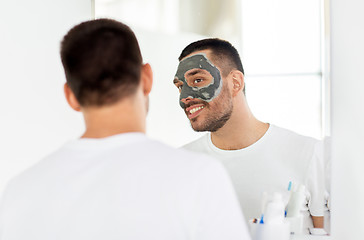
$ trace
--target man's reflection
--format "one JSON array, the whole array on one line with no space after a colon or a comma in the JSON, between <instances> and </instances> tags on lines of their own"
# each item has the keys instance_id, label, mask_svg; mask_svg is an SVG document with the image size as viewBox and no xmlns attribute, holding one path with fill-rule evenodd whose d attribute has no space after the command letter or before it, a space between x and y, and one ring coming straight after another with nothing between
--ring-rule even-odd
<instances>
[{"instance_id":1,"label":"man's reflection","mask_svg":"<svg viewBox=\"0 0 364 240\"><path fill-rule=\"evenodd\" d=\"M173 81L180 93L180 104L190 121L192 128L196 131L205 131L209 132L199 139L184 146L188 150L206 153L220 160L226 167L234 183L244 214L247 219L259 217L262 212L262 197L264 192L277 191L288 195L287 187L289 182L305 186L306 201L300 210L304 217L304 228L310 227L323 228L324 181L323 174L322 148L320 142L312 138L299 135L293 132L256 119L249 108L245 95L244 71L238 52L229 42L218 39L205 39L190 44L182 52L179 58L180 62Z\"/></svg>"}]
</instances>

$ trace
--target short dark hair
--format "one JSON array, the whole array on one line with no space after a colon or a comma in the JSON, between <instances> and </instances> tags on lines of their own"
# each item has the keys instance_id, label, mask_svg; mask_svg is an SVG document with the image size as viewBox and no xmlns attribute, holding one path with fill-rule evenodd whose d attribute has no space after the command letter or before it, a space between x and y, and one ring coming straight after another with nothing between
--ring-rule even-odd
<instances>
[{"instance_id":1,"label":"short dark hair","mask_svg":"<svg viewBox=\"0 0 364 240\"><path fill-rule=\"evenodd\" d=\"M142 58L139 46L136 38L132 30L124 24L114 20L108 19L98 19L84 22L72 28L65 36L61 44L61 59L64 67L67 83L75 95L81 106L95 106L110 105L135 92L140 81L140 77L142 64Z\"/></svg>"},{"instance_id":2,"label":"short dark hair","mask_svg":"<svg viewBox=\"0 0 364 240\"><path fill-rule=\"evenodd\" d=\"M217 38L210 38L206 39L203 39L192 43L185 47L181 53L178 59L180 61L187 56L194 52L204 50L212 50L212 55L213 61L218 63L220 68L222 69L222 75L225 77L234 69L238 70L244 74L243 66L238 52L234 46L230 42ZM243 91L245 95L245 83Z\"/></svg>"}]
</instances>

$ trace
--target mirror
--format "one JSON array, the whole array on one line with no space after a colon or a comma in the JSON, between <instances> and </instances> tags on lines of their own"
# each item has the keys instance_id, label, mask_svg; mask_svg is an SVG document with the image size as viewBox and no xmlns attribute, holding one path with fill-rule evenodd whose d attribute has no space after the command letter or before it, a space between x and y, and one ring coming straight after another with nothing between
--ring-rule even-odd
<instances>
[{"instance_id":1,"label":"mirror","mask_svg":"<svg viewBox=\"0 0 364 240\"><path fill-rule=\"evenodd\" d=\"M160 121L164 122L168 121L178 123L185 117L178 107L178 98L172 82L178 63L177 58L184 47L193 41L208 37L217 37L228 40L236 47L240 54L244 68L248 102L257 118L292 130L300 134L320 139L327 135L328 125L326 109L324 103L323 77L324 73L323 64L326 60L321 41L323 34L321 30L321 10L314 0L310 4L296 3L285 0L266 1L257 3L251 0L209 1L183 1L143 0L136 2L129 0L95 0L95 14L96 18L109 17L122 21L132 27L139 39L145 62L150 62L153 66L156 81L151 98L151 109L149 119L149 134L156 138L174 145L179 146L198 136L191 129L186 121L178 125L178 129L168 123L161 127ZM159 102L164 106L165 111L158 111ZM171 132L176 133L179 137L170 138ZM162 100L158 99L161 94L168 97ZM311 17L307 19L306 14L309 10Z\"/></svg>"},{"instance_id":2,"label":"mirror","mask_svg":"<svg viewBox=\"0 0 364 240\"><path fill-rule=\"evenodd\" d=\"M95 18L107 17L119 20L133 28L139 41L145 62L151 63L154 73L155 84L150 99L150 111L148 119L148 135L168 144L179 147L204 135L193 131L188 120L178 104L179 93L172 82L178 63L177 58L184 47L194 41L210 37L217 37L228 40L236 47L240 54L245 72L246 96L250 108L257 119L291 130L299 134L325 141L324 169L330 169L329 153L329 111L328 44L329 39L327 9L312 0L302 2L285 0L265 1L243 0L202 0L198 1L190 0L95 0ZM325 177L326 199L329 199L330 179L327 173ZM325 208L325 229L329 232L329 210Z\"/></svg>"}]
</instances>

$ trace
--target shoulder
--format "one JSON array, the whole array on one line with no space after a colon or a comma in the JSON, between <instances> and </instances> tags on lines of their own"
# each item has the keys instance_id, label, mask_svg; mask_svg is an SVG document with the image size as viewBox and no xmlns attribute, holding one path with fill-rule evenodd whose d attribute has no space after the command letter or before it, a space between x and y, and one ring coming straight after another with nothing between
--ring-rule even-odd
<instances>
[{"instance_id":1,"label":"shoulder","mask_svg":"<svg viewBox=\"0 0 364 240\"><path fill-rule=\"evenodd\" d=\"M12 189L16 190L23 189L29 189L30 190L37 187L47 181L44 181L47 177L52 176L53 172L49 170L53 168L50 166L54 165L54 162L60 160L64 157L64 151L62 146L61 148L50 154L41 159L33 165L25 169L14 176L9 180L6 186L7 189Z\"/></svg>"},{"instance_id":2,"label":"shoulder","mask_svg":"<svg viewBox=\"0 0 364 240\"><path fill-rule=\"evenodd\" d=\"M323 146L322 141L311 137L301 135L290 130L282 128L272 125L269 140L265 146L271 150L269 151L276 153L276 156L279 156L279 159L284 159L280 161L288 162L287 161L292 163L296 169L307 169L318 164L322 161Z\"/></svg>"},{"instance_id":3,"label":"shoulder","mask_svg":"<svg viewBox=\"0 0 364 240\"><path fill-rule=\"evenodd\" d=\"M281 144L281 147L285 149L285 151L290 153L296 159L301 161L305 159L311 168L313 167L316 168L322 165L324 159L323 154L324 148L323 141L310 137L301 135L289 130L275 126L274 125L272 129L273 135L272 133L273 138L276 143Z\"/></svg>"},{"instance_id":4,"label":"shoulder","mask_svg":"<svg viewBox=\"0 0 364 240\"><path fill-rule=\"evenodd\" d=\"M188 143L181 147L189 151L204 153L207 153L209 148L208 143L210 135L209 132L201 137L189 143Z\"/></svg>"},{"instance_id":5,"label":"shoulder","mask_svg":"<svg viewBox=\"0 0 364 240\"><path fill-rule=\"evenodd\" d=\"M160 154L171 156L174 156L174 160L180 162L187 165L192 164L192 165L199 164L205 165L212 162L214 163L218 161L208 156L202 151L204 143L205 137L206 136L202 136L202 137L192 142L181 147L176 149L159 142L155 142L153 143L154 145L162 150L163 148L163 151L159 151Z\"/></svg>"},{"instance_id":6,"label":"shoulder","mask_svg":"<svg viewBox=\"0 0 364 240\"><path fill-rule=\"evenodd\" d=\"M291 130L286 129L275 125L271 125L272 134L276 135L278 137L283 137L295 139L302 141L314 142L318 142L319 140L316 139L311 137L299 134Z\"/></svg>"},{"instance_id":7,"label":"shoulder","mask_svg":"<svg viewBox=\"0 0 364 240\"><path fill-rule=\"evenodd\" d=\"M152 158L157 158L155 162L159 163L160 169L159 171L173 173L175 177L180 175L186 177L186 173L191 179L195 179L195 181L199 181L203 178L207 178L211 181L218 179L217 174L225 171L225 169L221 163L221 162L202 151L195 151L185 147L176 149L166 145L163 143L153 141L154 148L157 152ZM195 141L199 144L199 139Z\"/></svg>"},{"instance_id":8,"label":"shoulder","mask_svg":"<svg viewBox=\"0 0 364 240\"><path fill-rule=\"evenodd\" d=\"M277 144L282 144L296 148L309 148L313 150L314 150L315 146L321 142L317 139L307 136L302 135L290 130L273 125L271 125L271 139Z\"/></svg>"},{"instance_id":9,"label":"shoulder","mask_svg":"<svg viewBox=\"0 0 364 240\"><path fill-rule=\"evenodd\" d=\"M218 171L218 168L222 167L218 161L203 154L195 153L182 149L176 149L158 141L148 139L138 144L127 145L127 149L121 148L106 149L94 155L86 151L77 151L64 147L46 157L33 166L24 171L11 179L7 185L9 195L18 194L31 194L31 191L37 191L55 182L62 181L71 172L72 176L77 173L79 169L87 172L89 168L93 171L98 171L97 168L101 168L106 171L110 171L110 174L118 174L118 168L122 173L128 166L133 171L141 171L144 169L148 169L163 178L169 177L176 181L184 176L189 176L192 181L198 179L201 172L210 172L214 169Z\"/></svg>"}]
</instances>

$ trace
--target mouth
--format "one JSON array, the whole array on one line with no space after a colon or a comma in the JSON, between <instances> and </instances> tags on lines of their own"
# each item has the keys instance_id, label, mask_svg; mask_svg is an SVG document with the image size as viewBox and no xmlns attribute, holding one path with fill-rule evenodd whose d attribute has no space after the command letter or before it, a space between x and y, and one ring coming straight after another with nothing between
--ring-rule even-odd
<instances>
[{"instance_id":1,"label":"mouth","mask_svg":"<svg viewBox=\"0 0 364 240\"><path fill-rule=\"evenodd\" d=\"M202 112L205 107L205 105L203 104L196 104L194 105L193 105L185 109L186 114L189 119L191 119L195 118Z\"/></svg>"}]
</instances>

